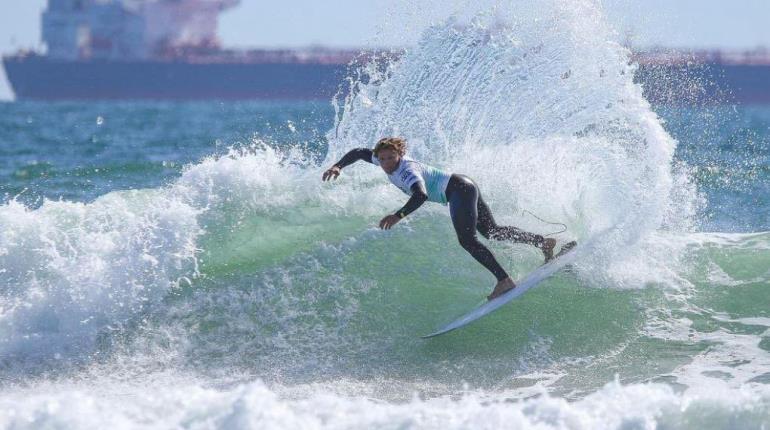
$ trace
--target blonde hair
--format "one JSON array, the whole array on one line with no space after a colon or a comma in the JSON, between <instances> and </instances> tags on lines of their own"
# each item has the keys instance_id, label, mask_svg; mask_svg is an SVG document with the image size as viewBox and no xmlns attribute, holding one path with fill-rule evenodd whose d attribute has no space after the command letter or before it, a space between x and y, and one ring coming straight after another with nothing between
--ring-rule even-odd
<instances>
[{"instance_id":1,"label":"blonde hair","mask_svg":"<svg viewBox=\"0 0 770 430\"><path fill-rule=\"evenodd\" d=\"M379 140L372 151L376 157L380 151L384 149L391 149L397 152L401 156L405 155L407 146L407 143L405 139L398 137L386 137Z\"/></svg>"}]
</instances>

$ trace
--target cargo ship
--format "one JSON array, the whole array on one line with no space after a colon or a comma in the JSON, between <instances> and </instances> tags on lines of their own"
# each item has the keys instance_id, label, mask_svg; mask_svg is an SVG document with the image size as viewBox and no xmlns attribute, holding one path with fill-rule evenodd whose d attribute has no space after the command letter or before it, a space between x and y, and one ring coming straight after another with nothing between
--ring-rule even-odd
<instances>
[{"instance_id":1,"label":"cargo ship","mask_svg":"<svg viewBox=\"0 0 770 430\"><path fill-rule=\"evenodd\" d=\"M3 58L6 74L17 100L195 100L218 99L329 99L341 90L345 77L354 64L387 55L397 59L398 53L323 48L231 50L222 48L217 35L219 13L240 4L240 0L49 0L42 17L42 38L47 48L47 53L20 52ZM665 104L691 104L721 102L770 103L770 55L766 50L738 53L707 51L682 53L668 50L654 50L635 54L631 60L639 65L634 79L642 84L648 101Z\"/></svg>"},{"instance_id":2,"label":"cargo ship","mask_svg":"<svg viewBox=\"0 0 770 430\"><path fill-rule=\"evenodd\" d=\"M6 74L17 100L157 99L162 100L229 99L328 99L337 92L350 64L358 60L364 61L372 53L327 48L231 50L222 49L217 36L218 14L224 10L237 6L240 0L49 0L42 17L42 37L48 53L21 52L3 58Z\"/></svg>"}]
</instances>

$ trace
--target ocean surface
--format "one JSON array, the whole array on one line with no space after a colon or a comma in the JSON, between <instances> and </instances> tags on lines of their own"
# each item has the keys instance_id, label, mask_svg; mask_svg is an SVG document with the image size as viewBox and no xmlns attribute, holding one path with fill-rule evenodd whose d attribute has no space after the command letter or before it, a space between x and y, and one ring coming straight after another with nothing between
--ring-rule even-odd
<instances>
[{"instance_id":1,"label":"ocean surface","mask_svg":"<svg viewBox=\"0 0 770 430\"><path fill-rule=\"evenodd\" d=\"M725 98L698 105L651 106L632 79L634 66L594 2L545 2L512 17L479 14L466 26L450 19L426 28L421 39L398 63L371 65L352 78L352 93L329 102L87 103L0 103L0 429L66 428L459 429L770 429L770 105L735 105ZM495 280L457 244L446 207L428 203L388 232L375 226L407 200L376 167L365 163L349 166L334 183L321 183L321 173L350 148L369 146L387 134L407 137L413 158L475 178L499 223L515 225L564 241L593 241L572 266L495 313L463 329L427 341L419 338L482 302ZM512 275L518 279L542 263L534 247L492 241L489 246Z\"/></svg>"}]
</instances>

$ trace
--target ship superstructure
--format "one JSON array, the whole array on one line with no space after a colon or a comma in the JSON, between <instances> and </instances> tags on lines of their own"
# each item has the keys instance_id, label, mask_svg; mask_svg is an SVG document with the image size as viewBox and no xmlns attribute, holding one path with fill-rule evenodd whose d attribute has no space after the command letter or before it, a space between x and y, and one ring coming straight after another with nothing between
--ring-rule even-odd
<instances>
[{"instance_id":1,"label":"ship superstructure","mask_svg":"<svg viewBox=\"0 0 770 430\"><path fill-rule=\"evenodd\" d=\"M49 0L48 7L42 17L42 38L48 49L48 57L58 60L87 60L91 59L114 60L144 60L166 57L175 52L190 50L215 50L219 48L217 29L219 12L237 5L240 0Z\"/></svg>"},{"instance_id":2,"label":"ship superstructure","mask_svg":"<svg viewBox=\"0 0 770 430\"><path fill-rule=\"evenodd\" d=\"M48 51L44 54L23 52L3 58L8 77L17 99L67 100L92 99L328 99L336 93L350 62L363 55L359 50L341 50L324 48L231 50L222 49L217 34L219 13L238 5L241 0L49 0L42 17L42 37Z\"/></svg>"}]
</instances>

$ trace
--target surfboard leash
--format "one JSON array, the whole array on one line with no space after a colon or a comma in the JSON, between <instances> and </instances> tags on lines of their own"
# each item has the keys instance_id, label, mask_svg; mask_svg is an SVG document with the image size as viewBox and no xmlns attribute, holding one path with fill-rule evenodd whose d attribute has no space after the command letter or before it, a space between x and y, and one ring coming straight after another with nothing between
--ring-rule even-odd
<instances>
[{"instance_id":1,"label":"surfboard leash","mask_svg":"<svg viewBox=\"0 0 770 430\"><path fill-rule=\"evenodd\" d=\"M525 209L524 208L523 212L528 214L540 221L546 224L553 225L558 225L562 226L562 230L542 235L542 236L547 237L566 232L568 228L567 228L566 224L557 222L551 222L543 219L539 217L530 211Z\"/></svg>"}]
</instances>

